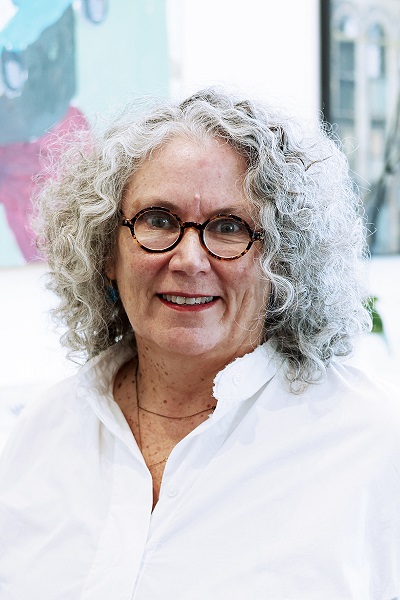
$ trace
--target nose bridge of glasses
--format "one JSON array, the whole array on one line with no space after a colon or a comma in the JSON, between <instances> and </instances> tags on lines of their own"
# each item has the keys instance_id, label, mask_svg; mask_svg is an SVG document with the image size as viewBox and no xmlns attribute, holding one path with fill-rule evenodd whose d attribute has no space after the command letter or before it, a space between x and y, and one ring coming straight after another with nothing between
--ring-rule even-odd
<instances>
[{"instance_id":1,"label":"nose bridge of glasses","mask_svg":"<svg viewBox=\"0 0 400 600\"><path fill-rule=\"evenodd\" d=\"M204 243L203 233L204 231L204 225L196 222L192 222L190 221L188 222L182 222L181 225L181 233L180 240L181 242L184 235L188 229L193 229L197 231L199 241L202 247L207 249Z\"/></svg>"},{"instance_id":2,"label":"nose bridge of glasses","mask_svg":"<svg viewBox=\"0 0 400 600\"><path fill-rule=\"evenodd\" d=\"M195 222L183 222L181 226L183 231L183 232L187 229L191 228L195 229L201 234L202 230L203 232L204 227L202 224Z\"/></svg>"}]
</instances>

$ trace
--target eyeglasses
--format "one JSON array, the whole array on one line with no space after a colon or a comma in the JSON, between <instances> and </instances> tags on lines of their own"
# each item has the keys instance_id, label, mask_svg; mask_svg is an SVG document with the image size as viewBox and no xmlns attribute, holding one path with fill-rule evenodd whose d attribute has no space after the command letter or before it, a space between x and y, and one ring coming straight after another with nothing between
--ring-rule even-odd
<instances>
[{"instance_id":1,"label":"eyeglasses","mask_svg":"<svg viewBox=\"0 0 400 600\"><path fill-rule=\"evenodd\" d=\"M186 228L193 228L198 230L201 244L212 257L222 260L233 260L239 258L248 252L254 242L264 239L264 233L260 231L253 231L245 220L237 216L229 214L217 214L201 224L194 222L182 222L178 215L165 208L152 206L141 210L131 219L123 218L121 225L129 228L133 237L143 250L154 253L161 253L169 251L176 247L183 237Z\"/></svg>"}]
</instances>

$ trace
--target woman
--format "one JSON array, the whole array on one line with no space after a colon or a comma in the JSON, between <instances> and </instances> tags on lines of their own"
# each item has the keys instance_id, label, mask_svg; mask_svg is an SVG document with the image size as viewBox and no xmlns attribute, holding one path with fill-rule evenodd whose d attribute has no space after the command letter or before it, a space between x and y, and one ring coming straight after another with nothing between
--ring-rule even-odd
<instances>
[{"instance_id":1,"label":"woman","mask_svg":"<svg viewBox=\"0 0 400 600\"><path fill-rule=\"evenodd\" d=\"M3 600L105 599L260 599L389 600L400 594L399 411L395 398L357 369L339 363L335 358L350 354L353 336L369 328L369 316L363 305L364 226L343 154L322 130L308 139L292 120L273 110L209 88L180 103L153 107L143 114L130 107L103 134L65 152L58 172L41 192L38 218L39 242L49 261L52 288L61 298L56 314L67 326L63 342L88 360L77 376L52 389L44 400L27 407L2 460L0 576Z\"/></svg>"}]
</instances>

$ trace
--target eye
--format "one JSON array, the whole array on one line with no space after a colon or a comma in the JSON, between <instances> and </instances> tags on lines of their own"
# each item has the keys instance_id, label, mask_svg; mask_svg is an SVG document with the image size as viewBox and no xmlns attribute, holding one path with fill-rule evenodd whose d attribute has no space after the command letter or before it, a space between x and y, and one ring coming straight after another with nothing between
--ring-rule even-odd
<instances>
[{"instance_id":1,"label":"eye","mask_svg":"<svg viewBox=\"0 0 400 600\"><path fill-rule=\"evenodd\" d=\"M207 229L210 234L218 235L228 237L233 236L237 237L243 235L248 236L247 230L243 223L230 217L221 217L213 220L208 224Z\"/></svg>"},{"instance_id":2,"label":"eye","mask_svg":"<svg viewBox=\"0 0 400 600\"><path fill-rule=\"evenodd\" d=\"M241 229L241 224L238 223L232 220L222 220L216 223L215 230L220 232L222 234L226 235L238 233Z\"/></svg>"},{"instance_id":3,"label":"eye","mask_svg":"<svg viewBox=\"0 0 400 600\"><path fill-rule=\"evenodd\" d=\"M165 229L170 227L171 226L169 218L165 216L153 215L155 216L148 217L147 220L148 224L152 227L160 229Z\"/></svg>"},{"instance_id":4,"label":"eye","mask_svg":"<svg viewBox=\"0 0 400 600\"><path fill-rule=\"evenodd\" d=\"M175 230L178 224L174 216L162 211L149 211L148 213L144 213L141 218L141 222L145 224L148 229L161 230L168 230L172 228Z\"/></svg>"}]
</instances>

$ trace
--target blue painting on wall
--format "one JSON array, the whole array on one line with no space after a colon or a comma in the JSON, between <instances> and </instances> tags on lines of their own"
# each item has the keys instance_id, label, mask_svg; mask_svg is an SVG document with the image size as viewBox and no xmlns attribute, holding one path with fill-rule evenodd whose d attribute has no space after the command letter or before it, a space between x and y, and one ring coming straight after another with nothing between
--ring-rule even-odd
<instances>
[{"instance_id":1,"label":"blue painting on wall","mask_svg":"<svg viewBox=\"0 0 400 600\"><path fill-rule=\"evenodd\" d=\"M28 227L34 176L41 170L48 146L55 136L74 128L89 128L91 116L135 95L152 94L163 96L168 94L169 73L165 5L165 0L133 0L129 3L118 0L82 0L78 3L69 0L0 0L1 13L6 7L10 16L4 25L0 21L0 266L12 266L37 260L33 234Z\"/></svg>"}]
</instances>

